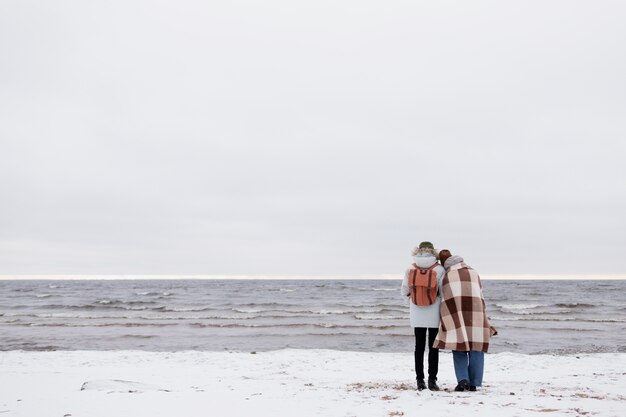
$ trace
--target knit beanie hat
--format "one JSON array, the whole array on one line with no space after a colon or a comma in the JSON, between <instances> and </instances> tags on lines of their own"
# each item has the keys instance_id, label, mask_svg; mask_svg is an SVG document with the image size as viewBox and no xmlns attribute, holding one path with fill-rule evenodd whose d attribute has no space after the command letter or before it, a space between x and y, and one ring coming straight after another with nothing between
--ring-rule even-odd
<instances>
[{"instance_id":1,"label":"knit beanie hat","mask_svg":"<svg viewBox=\"0 0 626 417\"><path fill-rule=\"evenodd\" d=\"M445 261L450 257L452 256L451 252L449 250L445 249L444 249L440 251L439 250L438 258L441 264L444 265Z\"/></svg>"},{"instance_id":2,"label":"knit beanie hat","mask_svg":"<svg viewBox=\"0 0 626 417\"><path fill-rule=\"evenodd\" d=\"M434 256L438 255L437 254L432 243L428 241L424 241L419 244L419 246L413 249L412 254L413 256L421 254L430 254Z\"/></svg>"}]
</instances>

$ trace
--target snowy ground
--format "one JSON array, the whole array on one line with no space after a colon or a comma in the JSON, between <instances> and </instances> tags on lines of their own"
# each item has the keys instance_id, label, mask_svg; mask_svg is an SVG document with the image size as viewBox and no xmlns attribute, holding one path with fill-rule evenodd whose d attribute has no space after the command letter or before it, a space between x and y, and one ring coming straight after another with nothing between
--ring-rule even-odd
<instances>
[{"instance_id":1,"label":"snowy ground","mask_svg":"<svg viewBox=\"0 0 626 417\"><path fill-rule=\"evenodd\" d=\"M267 416L275 417L338 416L482 416L626 416L626 354L590 354L571 356L534 356L506 353L487 355L486 360L485 385L480 392L455 393L453 389L456 383L450 354L442 352L439 379L442 392L416 391L412 368L412 353L362 353L321 350L284 350L258 353L200 352L161 353L136 351L0 352L0 416L47 417L118 417Z\"/></svg>"}]
</instances>

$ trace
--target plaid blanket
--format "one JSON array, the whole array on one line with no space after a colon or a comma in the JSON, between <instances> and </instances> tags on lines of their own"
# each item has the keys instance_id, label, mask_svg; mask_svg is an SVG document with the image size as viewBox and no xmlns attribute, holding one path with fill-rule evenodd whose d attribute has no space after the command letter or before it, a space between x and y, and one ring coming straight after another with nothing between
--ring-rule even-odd
<instances>
[{"instance_id":1,"label":"plaid blanket","mask_svg":"<svg viewBox=\"0 0 626 417\"><path fill-rule=\"evenodd\" d=\"M443 280L442 285L441 319L438 334L434 343L434 348L462 351L477 351L488 352L490 337L498 333L490 324L486 312L486 308L482 292L482 285L478 273L463 262L451 266Z\"/></svg>"}]
</instances>

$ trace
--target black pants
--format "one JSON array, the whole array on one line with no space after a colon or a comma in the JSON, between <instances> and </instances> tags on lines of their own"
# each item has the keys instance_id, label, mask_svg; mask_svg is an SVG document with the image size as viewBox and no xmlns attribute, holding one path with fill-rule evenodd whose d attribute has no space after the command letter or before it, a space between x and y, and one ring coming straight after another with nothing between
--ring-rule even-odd
<instances>
[{"instance_id":1,"label":"black pants","mask_svg":"<svg viewBox=\"0 0 626 417\"><path fill-rule=\"evenodd\" d=\"M417 379L424 379L424 364L423 366L427 330L428 332L428 343L429 347L428 360L428 371L429 379L436 380L438 371L439 349L433 348L433 345L438 332L438 328L425 328L422 327L418 328L414 328L415 338L416 343L414 355L415 361L415 368Z\"/></svg>"}]
</instances>

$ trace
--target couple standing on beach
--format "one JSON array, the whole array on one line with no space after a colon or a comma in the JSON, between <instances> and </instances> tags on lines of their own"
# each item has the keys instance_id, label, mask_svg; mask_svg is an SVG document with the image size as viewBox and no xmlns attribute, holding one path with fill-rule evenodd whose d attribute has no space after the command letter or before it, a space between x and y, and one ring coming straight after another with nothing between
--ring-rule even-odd
<instances>
[{"instance_id":1,"label":"couple standing on beach","mask_svg":"<svg viewBox=\"0 0 626 417\"><path fill-rule=\"evenodd\" d=\"M488 351L490 337L498 333L491 325L487 317L481 282L478 273L466 264L461 256L453 256L449 250L436 251L431 242L423 242L412 251L414 261L411 268L406 271L401 290L403 298L409 300L410 308L410 323L415 335L415 349L414 356L418 390L429 389L435 391L439 390L437 383L439 349L452 349L457 385L454 391L474 391L482 384L484 365L484 353ZM424 380L424 358L426 339L429 347L428 360L428 386Z\"/></svg>"}]
</instances>

